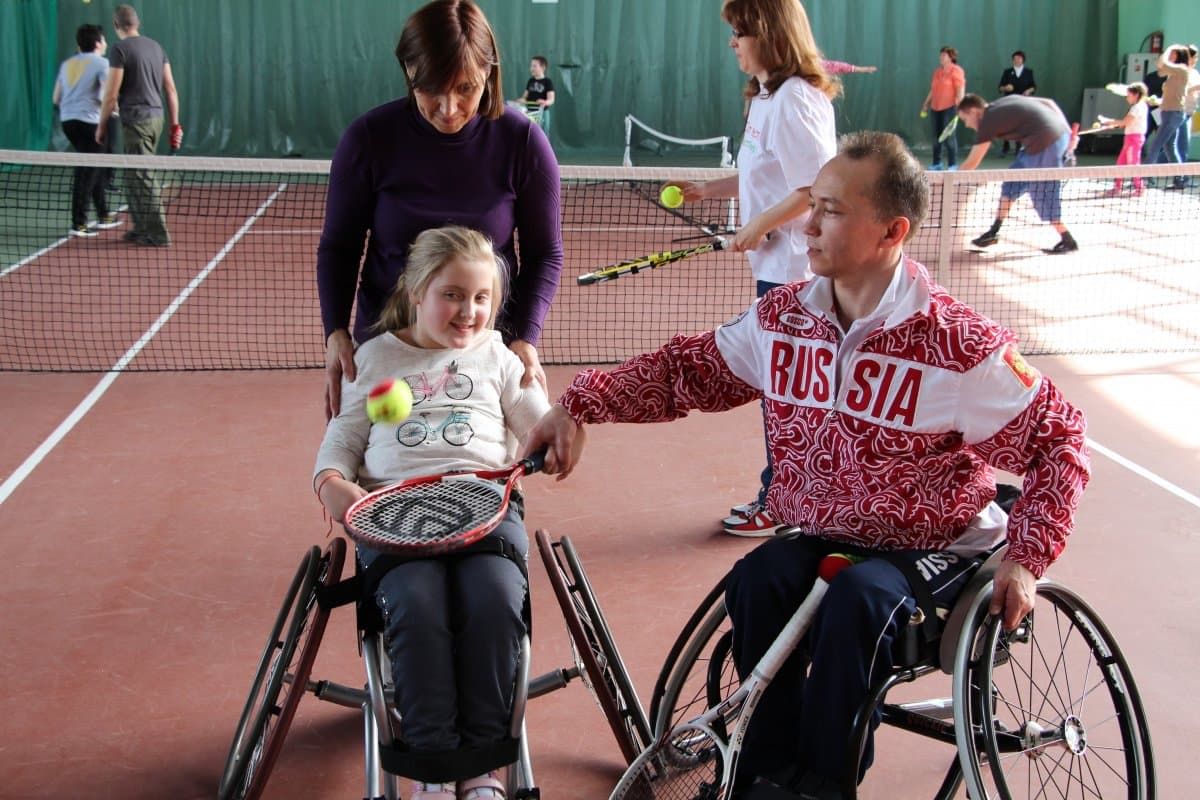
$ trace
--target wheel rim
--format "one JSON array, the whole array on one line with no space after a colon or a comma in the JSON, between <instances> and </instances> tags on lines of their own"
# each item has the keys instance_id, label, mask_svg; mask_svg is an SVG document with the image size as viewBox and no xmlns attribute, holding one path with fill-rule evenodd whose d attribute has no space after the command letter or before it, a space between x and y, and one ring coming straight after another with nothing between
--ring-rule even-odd
<instances>
[{"instance_id":1,"label":"wheel rim","mask_svg":"<svg viewBox=\"0 0 1200 800\"><path fill-rule=\"evenodd\" d=\"M1147 796L1147 751L1140 724L1141 711L1130 698L1136 695L1129 669L1107 630L1081 599L1053 583L1038 586L1038 607L1012 634L1004 633L996 620L985 626L974 686L974 715L984 747L990 780L988 797L1124 797L1141 800Z\"/></svg>"}]
</instances>

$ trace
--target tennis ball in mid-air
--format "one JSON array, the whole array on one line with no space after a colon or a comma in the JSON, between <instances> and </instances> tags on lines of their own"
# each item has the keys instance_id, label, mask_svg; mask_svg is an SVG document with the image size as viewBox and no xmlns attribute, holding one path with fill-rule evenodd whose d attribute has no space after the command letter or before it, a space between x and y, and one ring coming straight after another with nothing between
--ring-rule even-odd
<instances>
[{"instance_id":1,"label":"tennis ball in mid-air","mask_svg":"<svg viewBox=\"0 0 1200 800\"><path fill-rule=\"evenodd\" d=\"M673 185L667 185L662 190L660 194L660 198L662 205L668 208L677 208L683 203L684 199L683 191L679 186Z\"/></svg>"},{"instance_id":2,"label":"tennis ball in mid-air","mask_svg":"<svg viewBox=\"0 0 1200 800\"><path fill-rule=\"evenodd\" d=\"M366 403L367 416L374 423L394 424L402 421L410 415L413 402L412 392L406 381L398 379L387 379L377 384L369 393Z\"/></svg>"}]
</instances>

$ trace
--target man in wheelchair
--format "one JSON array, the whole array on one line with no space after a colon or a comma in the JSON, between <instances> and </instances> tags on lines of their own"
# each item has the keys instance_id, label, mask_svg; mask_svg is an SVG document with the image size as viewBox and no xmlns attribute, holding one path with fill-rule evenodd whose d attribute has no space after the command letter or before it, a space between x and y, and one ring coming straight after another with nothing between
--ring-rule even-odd
<instances>
[{"instance_id":1,"label":"man in wheelchair","mask_svg":"<svg viewBox=\"0 0 1200 800\"><path fill-rule=\"evenodd\" d=\"M795 527L741 558L728 577L725 601L733 627L733 658L742 678L755 666L814 583L818 560L830 552L850 551L867 557L834 580L804 644L787 660L757 707L737 764L740 797L838 798L839 767L847 762L852 719L874 678L894 663L893 644L918 608L928 616L950 607L976 565L998 544L1007 540L1007 555L995 574L991 610L1013 629L1033 607L1036 582L1064 548L1089 471L1084 419L1051 382L1022 359L1013 334L951 297L903 248L925 218L930 196L921 166L897 136L861 131L842 138L838 155L823 167L811 188L812 209L806 225L814 278L773 289L737 318L709 333L675 337L660 349L632 359L610 371L583 370L528 437L526 451L550 445L547 469L567 476L579 458L581 425L603 422L657 422L683 417L689 410L720 411L765 398L768 441L776 468L767 503L772 516ZM1008 516L996 505L995 468L1023 475L1023 490ZM872 762L869 742L860 769Z\"/></svg>"}]
</instances>

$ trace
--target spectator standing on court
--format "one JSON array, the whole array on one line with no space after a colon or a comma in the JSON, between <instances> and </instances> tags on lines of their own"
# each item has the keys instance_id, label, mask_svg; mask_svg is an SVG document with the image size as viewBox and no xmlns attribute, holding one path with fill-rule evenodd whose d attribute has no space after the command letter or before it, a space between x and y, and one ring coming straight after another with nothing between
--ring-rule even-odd
<instances>
[{"instance_id":1,"label":"spectator standing on court","mask_svg":"<svg viewBox=\"0 0 1200 800\"><path fill-rule=\"evenodd\" d=\"M1141 163L1141 152L1144 146L1149 114L1149 107L1145 101L1147 89L1144 83L1136 82L1127 86L1126 99L1130 107L1126 115L1120 119L1111 119L1101 115L1098 120L1099 127L1108 128L1123 128L1123 147L1118 156L1117 165L1136 165ZM1112 187L1106 192L1106 196L1113 197L1120 195L1123 183L1122 178L1116 177ZM1142 196L1144 189L1142 177L1135 176L1132 180L1134 196Z\"/></svg>"},{"instance_id":2,"label":"spectator standing on court","mask_svg":"<svg viewBox=\"0 0 1200 800\"><path fill-rule=\"evenodd\" d=\"M827 74L805 10L799 0L725 0L721 16L732 28L730 43L741 71L750 76L744 92L748 107L736 176L701 183L681 182L685 203L711 198L738 197L742 225L732 241L731 250L747 252L759 297L776 286L810 277L803 219L810 205L809 188L820 167L836 152L836 132L832 100L840 94L840 83ZM769 449L759 491L752 502L735 506L722 524L727 533L744 536L770 536L780 527L764 503L773 476Z\"/></svg>"},{"instance_id":3,"label":"spectator standing on court","mask_svg":"<svg viewBox=\"0 0 1200 800\"><path fill-rule=\"evenodd\" d=\"M96 131L96 142L103 144L106 137L106 124L111 115L119 108L124 152L129 155L151 155L155 153L164 126L164 102L169 121L169 142L172 150L178 150L182 142L183 131L179 119L179 100L168 57L158 42L140 34L140 19L132 5L122 4L115 9L113 22L119 41L110 48L109 57L110 70L100 114L101 122ZM170 238L157 180L151 170L133 170L128 173L127 190L132 227L123 238L135 244L153 246L169 246Z\"/></svg>"},{"instance_id":4,"label":"spectator standing on court","mask_svg":"<svg viewBox=\"0 0 1200 800\"><path fill-rule=\"evenodd\" d=\"M559 168L544 132L518 110L505 108L497 40L483 12L470 0L435 0L415 12L406 22L395 51L409 89L408 95L370 110L349 125L335 152L331 167L324 225L317 253L317 280L326 345L326 414L339 413L342 376L355 381L354 347L370 338L385 301L405 267L410 244L422 230L452 224L470 227L487 235L511 269L509 300L500 311L497 328L525 366L524 382L546 383L536 348L545 317L558 288L562 264ZM514 245L519 235L520 259Z\"/></svg>"},{"instance_id":5,"label":"spectator standing on court","mask_svg":"<svg viewBox=\"0 0 1200 800\"><path fill-rule=\"evenodd\" d=\"M63 132L78 153L102 153L110 150L96 141L96 130L99 125L103 91L109 68L104 56L108 45L99 25L83 24L76 31L77 54L67 59L61 64L53 91L53 103L59 107ZM78 166L73 173L70 236L93 237L98 235L95 229L107 229L120 225L116 213L109 210L107 196L110 170L106 168ZM88 225L87 212L89 201L94 208L96 216L95 225Z\"/></svg>"},{"instance_id":6,"label":"spectator standing on court","mask_svg":"<svg viewBox=\"0 0 1200 800\"><path fill-rule=\"evenodd\" d=\"M1032 70L1025 65L1025 52L1018 50L1011 55L1012 66L1004 70L999 82L998 90L1002 96L1017 95L1032 96L1036 91L1036 84ZM1004 140L1001 154L1007 156L1010 148L1010 141ZM1020 145L1016 144L1015 149L1016 153L1020 153Z\"/></svg>"},{"instance_id":7,"label":"spectator standing on court","mask_svg":"<svg viewBox=\"0 0 1200 800\"><path fill-rule=\"evenodd\" d=\"M544 109L554 104L556 95L553 82L547 76L548 61L545 56L536 55L531 60L529 69L531 76L528 80L524 91L519 99L523 103L530 105L535 105Z\"/></svg>"},{"instance_id":8,"label":"spectator standing on court","mask_svg":"<svg viewBox=\"0 0 1200 800\"><path fill-rule=\"evenodd\" d=\"M1178 134L1178 145L1182 163L1188 163L1190 156L1190 142L1193 116L1200 104L1200 73L1197 69L1198 50L1196 44L1188 45L1189 59L1189 73L1184 95L1184 118Z\"/></svg>"},{"instance_id":9,"label":"spectator standing on court","mask_svg":"<svg viewBox=\"0 0 1200 800\"><path fill-rule=\"evenodd\" d=\"M1062 167L1070 139L1070 126L1063 112L1052 99L1011 95L989 104L978 95L968 94L958 105L958 115L964 124L976 132L976 143L961 166L961 170L972 170L980 165L994 139L1014 140L1022 148L1008 169L1041 169ZM999 233L1014 200L1027 192L1040 218L1051 224L1060 235L1060 241L1044 252L1058 254L1078 250L1078 244L1062 221L1061 208L1061 183L1057 181L1033 181L1011 180L1003 183L995 220L988 231L971 241L977 247L987 247L999 242Z\"/></svg>"},{"instance_id":10,"label":"spectator standing on court","mask_svg":"<svg viewBox=\"0 0 1200 800\"><path fill-rule=\"evenodd\" d=\"M932 161L930 169L935 170L954 168L957 163L957 144L956 135L951 136L944 142L939 141L940 135L953 118L958 104L965 95L965 71L958 64L958 51L952 46L943 46L939 53L939 65L932 74L930 90L922 104L922 115L928 114L931 120L933 139ZM942 156L943 147L947 159L943 165Z\"/></svg>"},{"instance_id":11,"label":"spectator standing on court","mask_svg":"<svg viewBox=\"0 0 1200 800\"><path fill-rule=\"evenodd\" d=\"M1196 57L1187 45L1173 44L1164 49L1159 59L1157 71L1164 79L1160 112L1160 123L1150 143L1146 163L1182 163L1183 157L1180 146L1180 133L1185 121L1185 105L1191 68L1195 65ZM1173 177L1170 189L1183 189L1187 181L1182 175Z\"/></svg>"},{"instance_id":12,"label":"spectator standing on court","mask_svg":"<svg viewBox=\"0 0 1200 800\"><path fill-rule=\"evenodd\" d=\"M764 397L777 473L767 501L775 517L797 527L794 533L773 538L737 562L727 579L725 600L733 630L732 656L743 678L768 649L811 587L822 556L850 547L868 557L833 580L802 648L787 659L755 710L739 761L739 784L761 775L806 797L837 798L853 720L875 674L894 664L893 643L917 606L913 585L924 580L938 608L950 608L976 565L1000 542L1008 542L990 608L1011 631L1033 607L1036 581L1063 551L1089 471L1084 416L1018 352L1014 335L952 297L902 251L929 209L929 189L920 164L893 133L861 132L843 137L839 155L822 168L811 188L813 209L805 224L814 278L774 289L716 332L677 336L657 351L635 357L610 371L583 370L527 438L527 451L549 444L555 470L565 477L575 466L583 427L602 422L655 422L679 419L693 409L716 413ZM1023 492L1007 517L995 503L995 468L1024 476ZM869 742L862 768L872 762Z\"/></svg>"}]
</instances>

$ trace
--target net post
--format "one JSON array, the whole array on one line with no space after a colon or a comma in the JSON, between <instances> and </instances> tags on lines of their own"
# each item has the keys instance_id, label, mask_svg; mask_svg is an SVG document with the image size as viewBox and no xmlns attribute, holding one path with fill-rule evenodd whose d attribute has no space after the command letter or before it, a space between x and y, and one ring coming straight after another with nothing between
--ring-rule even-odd
<instances>
[{"instance_id":1,"label":"net post","mask_svg":"<svg viewBox=\"0 0 1200 800\"><path fill-rule=\"evenodd\" d=\"M628 167L632 167L631 154L631 143L632 117L626 114L624 121L625 135L625 144L622 165Z\"/></svg>"},{"instance_id":2,"label":"net post","mask_svg":"<svg viewBox=\"0 0 1200 800\"><path fill-rule=\"evenodd\" d=\"M944 284L944 276L948 275L954 240L954 234L953 230L955 211L952 201L954 192L954 181L955 173L951 171L937 173L941 183L941 203L939 225L938 252L937 261L934 274L934 280L940 284Z\"/></svg>"}]
</instances>

